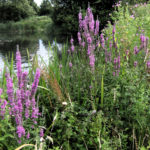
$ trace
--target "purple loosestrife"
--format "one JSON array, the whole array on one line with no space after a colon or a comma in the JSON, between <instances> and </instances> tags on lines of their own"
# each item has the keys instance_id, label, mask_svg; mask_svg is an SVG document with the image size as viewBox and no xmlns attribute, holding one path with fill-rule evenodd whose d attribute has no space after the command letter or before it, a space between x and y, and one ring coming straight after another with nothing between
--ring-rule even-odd
<instances>
[{"instance_id":1,"label":"purple loosestrife","mask_svg":"<svg viewBox=\"0 0 150 150\"><path fill-rule=\"evenodd\" d=\"M17 133L19 138L22 138L20 137L25 136L25 130L23 126L21 125L20 125L16 127L18 128L17 129L16 133Z\"/></svg>"},{"instance_id":2,"label":"purple loosestrife","mask_svg":"<svg viewBox=\"0 0 150 150\"><path fill-rule=\"evenodd\" d=\"M150 69L150 61L147 61L147 63L146 66L147 64L147 69Z\"/></svg>"},{"instance_id":3,"label":"purple loosestrife","mask_svg":"<svg viewBox=\"0 0 150 150\"><path fill-rule=\"evenodd\" d=\"M36 72L33 84L32 85L30 98L32 99L35 95L39 81L40 75L40 68L39 70L37 67Z\"/></svg>"},{"instance_id":4,"label":"purple loosestrife","mask_svg":"<svg viewBox=\"0 0 150 150\"><path fill-rule=\"evenodd\" d=\"M78 15L79 23L80 31L82 28L83 24L82 20L82 16L81 9Z\"/></svg>"},{"instance_id":5,"label":"purple loosestrife","mask_svg":"<svg viewBox=\"0 0 150 150\"><path fill-rule=\"evenodd\" d=\"M31 100L32 112L31 118L33 118L33 122L35 123L35 119L37 119L39 114L39 110L37 106L36 108L36 103L34 98Z\"/></svg>"},{"instance_id":6,"label":"purple loosestrife","mask_svg":"<svg viewBox=\"0 0 150 150\"><path fill-rule=\"evenodd\" d=\"M118 63L118 69L120 69L120 54L118 57L118 61L117 59Z\"/></svg>"},{"instance_id":7,"label":"purple loosestrife","mask_svg":"<svg viewBox=\"0 0 150 150\"><path fill-rule=\"evenodd\" d=\"M30 133L28 131L26 138L29 139L30 137Z\"/></svg>"},{"instance_id":8,"label":"purple loosestrife","mask_svg":"<svg viewBox=\"0 0 150 150\"><path fill-rule=\"evenodd\" d=\"M41 127L40 132L40 137L43 137L44 135L44 131Z\"/></svg>"},{"instance_id":9,"label":"purple loosestrife","mask_svg":"<svg viewBox=\"0 0 150 150\"><path fill-rule=\"evenodd\" d=\"M0 102L1 106L0 107L0 118L1 116L3 120L4 119L5 111L7 103L7 102L8 101L4 100Z\"/></svg>"},{"instance_id":10,"label":"purple loosestrife","mask_svg":"<svg viewBox=\"0 0 150 150\"><path fill-rule=\"evenodd\" d=\"M136 45L134 48L134 53L135 55L138 54L138 47Z\"/></svg>"},{"instance_id":11,"label":"purple loosestrife","mask_svg":"<svg viewBox=\"0 0 150 150\"><path fill-rule=\"evenodd\" d=\"M73 51L74 53L75 48L73 43L74 41L72 37L71 38L70 42L71 44L71 49L70 47L72 53Z\"/></svg>"},{"instance_id":12,"label":"purple loosestrife","mask_svg":"<svg viewBox=\"0 0 150 150\"><path fill-rule=\"evenodd\" d=\"M96 23L95 34L94 32L95 36L99 34L99 20L97 18Z\"/></svg>"},{"instance_id":13,"label":"purple loosestrife","mask_svg":"<svg viewBox=\"0 0 150 150\"><path fill-rule=\"evenodd\" d=\"M100 35L100 36L102 48L104 49L105 47L105 40L103 34Z\"/></svg>"},{"instance_id":14,"label":"purple loosestrife","mask_svg":"<svg viewBox=\"0 0 150 150\"><path fill-rule=\"evenodd\" d=\"M69 67L72 68L72 64L73 63L69 62Z\"/></svg>"},{"instance_id":15,"label":"purple loosestrife","mask_svg":"<svg viewBox=\"0 0 150 150\"><path fill-rule=\"evenodd\" d=\"M27 73L26 71L22 73L22 77L21 88L21 99L23 103L25 99L25 92L27 89L27 79L28 71Z\"/></svg>"},{"instance_id":16,"label":"purple loosestrife","mask_svg":"<svg viewBox=\"0 0 150 150\"><path fill-rule=\"evenodd\" d=\"M79 31L77 35L78 36L78 40L80 47L82 44L81 33Z\"/></svg>"},{"instance_id":17,"label":"purple loosestrife","mask_svg":"<svg viewBox=\"0 0 150 150\"><path fill-rule=\"evenodd\" d=\"M22 78L21 80L22 76L21 65L21 57L20 52L21 51L17 50L16 55L16 61L17 73L18 83L18 87L21 88L21 82Z\"/></svg>"},{"instance_id":18,"label":"purple loosestrife","mask_svg":"<svg viewBox=\"0 0 150 150\"><path fill-rule=\"evenodd\" d=\"M85 46L85 42L83 40L82 45L83 49Z\"/></svg>"},{"instance_id":19,"label":"purple loosestrife","mask_svg":"<svg viewBox=\"0 0 150 150\"><path fill-rule=\"evenodd\" d=\"M94 70L95 61L95 57L92 53L89 57L90 62L89 63L92 69Z\"/></svg>"},{"instance_id":20,"label":"purple loosestrife","mask_svg":"<svg viewBox=\"0 0 150 150\"><path fill-rule=\"evenodd\" d=\"M138 63L137 61L134 61L134 67L137 67Z\"/></svg>"},{"instance_id":21,"label":"purple loosestrife","mask_svg":"<svg viewBox=\"0 0 150 150\"><path fill-rule=\"evenodd\" d=\"M6 78L7 84L6 83L7 88L7 92L9 104L12 105L14 102L14 93L13 86L13 82L9 74L6 74Z\"/></svg>"}]
</instances>

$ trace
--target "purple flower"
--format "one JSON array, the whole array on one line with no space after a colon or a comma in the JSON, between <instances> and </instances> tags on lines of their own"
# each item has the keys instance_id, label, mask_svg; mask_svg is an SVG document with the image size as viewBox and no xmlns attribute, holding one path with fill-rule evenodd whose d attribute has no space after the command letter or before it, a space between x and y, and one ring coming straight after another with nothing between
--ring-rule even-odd
<instances>
[{"instance_id":1,"label":"purple flower","mask_svg":"<svg viewBox=\"0 0 150 150\"><path fill-rule=\"evenodd\" d=\"M74 45L71 46L71 50L73 53L75 48Z\"/></svg>"},{"instance_id":2,"label":"purple flower","mask_svg":"<svg viewBox=\"0 0 150 150\"><path fill-rule=\"evenodd\" d=\"M128 56L130 51L131 50L126 50L126 55Z\"/></svg>"},{"instance_id":3,"label":"purple flower","mask_svg":"<svg viewBox=\"0 0 150 150\"><path fill-rule=\"evenodd\" d=\"M82 20L82 16L81 9L78 15L79 20Z\"/></svg>"},{"instance_id":4,"label":"purple flower","mask_svg":"<svg viewBox=\"0 0 150 150\"><path fill-rule=\"evenodd\" d=\"M34 97L34 96L36 92L39 81L40 75L40 69L36 69L36 72L33 84L32 83L31 94L31 98Z\"/></svg>"},{"instance_id":5,"label":"purple flower","mask_svg":"<svg viewBox=\"0 0 150 150\"><path fill-rule=\"evenodd\" d=\"M117 58L114 58L114 64L118 63L117 62Z\"/></svg>"},{"instance_id":6,"label":"purple flower","mask_svg":"<svg viewBox=\"0 0 150 150\"><path fill-rule=\"evenodd\" d=\"M136 45L134 48L134 53L135 55L138 54L138 47Z\"/></svg>"},{"instance_id":7,"label":"purple flower","mask_svg":"<svg viewBox=\"0 0 150 150\"><path fill-rule=\"evenodd\" d=\"M44 135L44 131L41 127L40 132L40 137L43 137Z\"/></svg>"},{"instance_id":8,"label":"purple flower","mask_svg":"<svg viewBox=\"0 0 150 150\"><path fill-rule=\"evenodd\" d=\"M72 45L74 41L73 38L71 38L70 42Z\"/></svg>"},{"instance_id":9,"label":"purple flower","mask_svg":"<svg viewBox=\"0 0 150 150\"><path fill-rule=\"evenodd\" d=\"M95 57L92 53L89 57L90 61L89 63L92 69L93 67L94 69L95 61Z\"/></svg>"},{"instance_id":10,"label":"purple flower","mask_svg":"<svg viewBox=\"0 0 150 150\"><path fill-rule=\"evenodd\" d=\"M150 61L147 61L147 68L150 69Z\"/></svg>"},{"instance_id":11,"label":"purple flower","mask_svg":"<svg viewBox=\"0 0 150 150\"><path fill-rule=\"evenodd\" d=\"M113 30L112 32L114 35L116 31L115 24L113 26Z\"/></svg>"},{"instance_id":12,"label":"purple flower","mask_svg":"<svg viewBox=\"0 0 150 150\"><path fill-rule=\"evenodd\" d=\"M90 32L94 32L94 27L95 23L94 20L91 20L91 22L89 22L89 26Z\"/></svg>"},{"instance_id":13,"label":"purple flower","mask_svg":"<svg viewBox=\"0 0 150 150\"><path fill-rule=\"evenodd\" d=\"M135 18L134 15L131 15L130 18L134 19Z\"/></svg>"},{"instance_id":14,"label":"purple flower","mask_svg":"<svg viewBox=\"0 0 150 150\"><path fill-rule=\"evenodd\" d=\"M137 61L134 61L134 67L136 67L138 63Z\"/></svg>"},{"instance_id":15,"label":"purple flower","mask_svg":"<svg viewBox=\"0 0 150 150\"><path fill-rule=\"evenodd\" d=\"M7 93L10 106L12 103L13 105L14 99L14 95L13 86L13 82L10 76L8 75L10 74L6 74L6 78L7 82L6 87L7 85Z\"/></svg>"},{"instance_id":16,"label":"purple flower","mask_svg":"<svg viewBox=\"0 0 150 150\"><path fill-rule=\"evenodd\" d=\"M72 68L72 64L73 63L69 62L69 67Z\"/></svg>"},{"instance_id":17,"label":"purple flower","mask_svg":"<svg viewBox=\"0 0 150 150\"><path fill-rule=\"evenodd\" d=\"M62 64L60 64L59 66L60 70L62 68Z\"/></svg>"},{"instance_id":18,"label":"purple flower","mask_svg":"<svg viewBox=\"0 0 150 150\"><path fill-rule=\"evenodd\" d=\"M87 39L88 44L91 44L92 42L92 38L89 36Z\"/></svg>"},{"instance_id":19,"label":"purple flower","mask_svg":"<svg viewBox=\"0 0 150 150\"><path fill-rule=\"evenodd\" d=\"M18 128L17 129L16 133L17 133L19 138L22 138L20 137L25 136L25 130L23 126L21 125L20 125L16 127Z\"/></svg>"},{"instance_id":20,"label":"purple flower","mask_svg":"<svg viewBox=\"0 0 150 150\"><path fill-rule=\"evenodd\" d=\"M113 72L113 76L115 76L115 72Z\"/></svg>"},{"instance_id":21,"label":"purple flower","mask_svg":"<svg viewBox=\"0 0 150 150\"><path fill-rule=\"evenodd\" d=\"M85 46L85 42L83 40L82 45L83 49Z\"/></svg>"},{"instance_id":22,"label":"purple flower","mask_svg":"<svg viewBox=\"0 0 150 150\"><path fill-rule=\"evenodd\" d=\"M21 57L20 52L21 51L17 50L16 55L16 59L17 73L18 83L18 87L21 88L21 80L22 76L21 65Z\"/></svg>"},{"instance_id":23,"label":"purple flower","mask_svg":"<svg viewBox=\"0 0 150 150\"><path fill-rule=\"evenodd\" d=\"M0 115L3 119L4 118L6 105L7 105L7 101L5 99L1 105L0 110Z\"/></svg>"},{"instance_id":24,"label":"purple flower","mask_svg":"<svg viewBox=\"0 0 150 150\"><path fill-rule=\"evenodd\" d=\"M92 86L90 84L89 88L92 89Z\"/></svg>"},{"instance_id":25,"label":"purple flower","mask_svg":"<svg viewBox=\"0 0 150 150\"><path fill-rule=\"evenodd\" d=\"M99 31L99 20L97 18L96 22L95 35L98 35Z\"/></svg>"},{"instance_id":26,"label":"purple flower","mask_svg":"<svg viewBox=\"0 0 150 150\"><path fill-rule=\"evenodd\" d=\"M28 131L26 138L29 139L30 137L30 133Z\"/></svg>"}]
</instances>

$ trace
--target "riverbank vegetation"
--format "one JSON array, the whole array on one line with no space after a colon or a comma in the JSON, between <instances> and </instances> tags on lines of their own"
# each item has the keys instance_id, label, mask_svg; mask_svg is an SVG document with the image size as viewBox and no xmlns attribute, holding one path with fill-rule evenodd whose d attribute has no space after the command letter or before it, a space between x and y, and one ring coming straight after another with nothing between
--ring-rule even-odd
<instances>
[{"instance_id":1,"label":"riverbank vegetation","mask_svg":"<svg viewBox=\"0 0 150 150\"><path fill-rule=\"evenodd\" d=\"M45 31L46 33L47 29L47 26L52 24L52 20L51 20L50 16L52 12L52 7L50 1L46 0L43 0L40 7L32 0L9 0L5 1L0 1L0 32L13 32L21 34L25 33L29 33Z\"/></svg>"},{"instance_id":2,"label":"riverbank vegetation","mask_svg":"<svg viewBox=\"0 0 150 150\"><path fill-rule=\"evenodd\" d=\"M0 148L9 150L17 148L47 150L73 150L77 149L84 150L92 149L99 150L148 150L150 147L150 93L149 76L150 72L149 31L150 18L149 13L150 4L142 3L133 5L123 4L120 1L114 4L114 12L110 15L114 23L113 25L109 22L106 27L100 33L100 20L94 16L90 4L85 13L79 10L78 17L78 33L77 31L78 44L75 45L74 37L70 37L70 41L61 49L61 52L58 51L57 45L53 46L49 45L50 50L53 54L53 58L49 58L49 62L44 62L43 57L39 63L36 55L33 59L33 63L29 60L29 68L28 72L21 68L21 56L18 49L14 61L12 56L10 63L5 62L5 69L1 72L2 78L0 81L0 93L1 97L0 102ZM16 61L16 72L13 67Z\"/></svg>"},{"instance_id":3,"label":"riverbank vegetation","mask_svg":"<svg viewBox=\"0 0 150 150\"><path fill-rule=\"evenodd\" d=\"M16 22L10 21L7 23L0 23L0 30L1 34L3 32L8 32L9 29L9 33L23 34L32 33L42 32L46 32L49 25L50 26L52 23L52 21L50 17L46 16L32 16L34 17L30 17L26 19L22 19L22 20Z\"/></svg>"}]
</instances>

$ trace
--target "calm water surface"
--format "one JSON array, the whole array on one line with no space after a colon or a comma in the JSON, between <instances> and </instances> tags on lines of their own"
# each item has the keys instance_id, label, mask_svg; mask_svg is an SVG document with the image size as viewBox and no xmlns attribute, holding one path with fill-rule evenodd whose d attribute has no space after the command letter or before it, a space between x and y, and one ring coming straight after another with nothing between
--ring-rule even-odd
<instances>
[{"instance_id":1,"label":"calm water surface","mask_svg":"<svg viewBox=\"0 0 150 150\"><path fill-rule=\"evenodd\" d=\"M30 61L32 61L34 55L36 54L44 59L45 62L48 62L48 59L51 59L53 55L53 53L54 52L50 51L49 45L49 41L52 46L56 45L55 44L55 38L53 37L49 37L45 35L41 34L36 35L34 34L21 35L5 33L0 33L0 70L3 70L4 65L4 61L5 59L13 54L14 57L15 58L16 53L16 45L19 45L19 49L21 53L22 59L22 66L27 67L28 67L28 63L27 50L28 49L30 56ZM61 41L57 43L56 43L59 50L62 48L63 42ZM39 57L38 57L39 59L41 58ZM10 59L7 60L10 61ZM14 58L14 61L16 60ZM57 38L56 40L58 41ZM14 64L15 66L15 63Z\"/></svg>"}]
</instances>

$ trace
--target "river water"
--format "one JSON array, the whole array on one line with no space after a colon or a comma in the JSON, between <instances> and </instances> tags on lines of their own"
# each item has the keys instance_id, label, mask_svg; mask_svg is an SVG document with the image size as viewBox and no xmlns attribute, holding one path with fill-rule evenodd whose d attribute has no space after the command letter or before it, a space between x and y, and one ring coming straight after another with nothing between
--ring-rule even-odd
<instances>
[{"instance_id":1,"label":"river water","mask_svg":"<svg viewBox=\"0 0 150 150\"><path fill-rule=\"evenodd\" d=\"M55 37L50 37L46 35L42 34L23 34L19 35L10 33L0 33L0 71L3 70L4 64L4 59L5 61L7 57L9 62L10 62L12 54L13 54L14 62L15 62L15 58L16 50L17 45L19 45L19 49L21 53L22 59L22 66L27 67L28 67L28 61L27 50L29 51L30 57L30 61L34 60L33 59L33 57L36 53L39 57L38 57L40 60L40 55L44 60L45 62L49 62L47 61L53 56L52 51L49 47L49 43L50 43L52 47L56 44L59 50L62 48L63 42L56 39L55 41ZM55 42L56 40L60 42ZM14 63L14 67L15 67L15 63Z\"/></svg>"}]
</instances>

